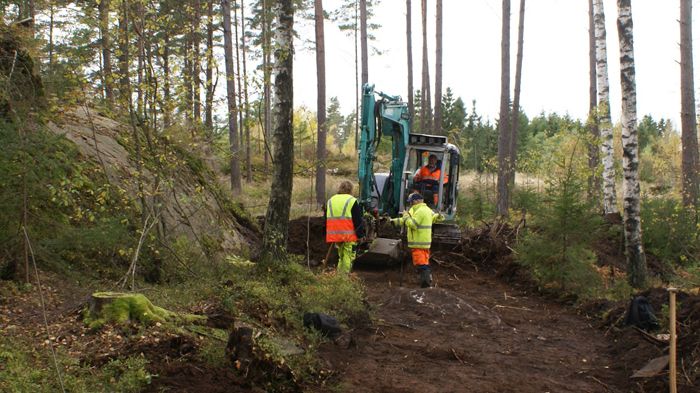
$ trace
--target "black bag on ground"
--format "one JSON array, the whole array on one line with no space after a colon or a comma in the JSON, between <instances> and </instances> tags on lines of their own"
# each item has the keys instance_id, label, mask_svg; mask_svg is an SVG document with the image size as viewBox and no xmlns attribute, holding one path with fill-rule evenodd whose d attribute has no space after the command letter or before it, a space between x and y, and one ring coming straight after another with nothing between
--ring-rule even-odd
<instances>
[{"instance_id":1,"label":"black bag on ground","mask_svg":"<svg viewBox=\"0 0 700 393\"><path fill-rule=\"evenodd\" d=\"M642 296L637 296L631 301L625 321L625 325L632 325L646 331L659 329L659 323L653 312L653 308L646 297Z\"/></svg>"},{"instance_id":2,"label":"black bag on ground","mask_svg":"<svg viewBox=\"0 0 700 393\"><path fill-rule=\"evenodd\" d=\"M327 336L335 336L341 333L341 329L337 320L329 315L321 313L305 313L303 317L303 323L306 328L313 328L319 331L323 334Z\"/></svg>"}]
</instances>

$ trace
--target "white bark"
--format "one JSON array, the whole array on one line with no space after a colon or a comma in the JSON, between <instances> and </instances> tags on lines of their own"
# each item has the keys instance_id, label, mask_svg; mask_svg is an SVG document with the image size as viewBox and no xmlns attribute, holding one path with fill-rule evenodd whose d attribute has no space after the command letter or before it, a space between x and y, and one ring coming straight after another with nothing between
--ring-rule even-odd
<instances>
[{"instance_id":1,"label":"white bark","mask_svg":"<svg viewBox=\"0 0 700 393\"><path fill-rule=\"evenodd\" d=\"M595 13L594 18L596 46L596 64L598 91L598 122L600 130L603 167L603 183L604 213L609 214L618 213L616 197L615 182L613 136L610 112L609 85L607 63L607 54L605 20L603 0L595 0Z\"/></svg>"},{"instance_id":2,"label":"white bark","mask_svg":"<svg viewBox=\"0 0 700 393\"><path fill-rule=\"evenodd\" d=\"M631 0L618 0L618 33L620 44L620 63L622 102L622 121L623 173L624 177L623 186L623 217L629 281L632 286L639 288L643 286L646 278L646 265L645 256L642 245L642 235L640 215L640 198L639 163L635 71L633 40L633 28L631 4Z\"/></svg>"}]
</instances>

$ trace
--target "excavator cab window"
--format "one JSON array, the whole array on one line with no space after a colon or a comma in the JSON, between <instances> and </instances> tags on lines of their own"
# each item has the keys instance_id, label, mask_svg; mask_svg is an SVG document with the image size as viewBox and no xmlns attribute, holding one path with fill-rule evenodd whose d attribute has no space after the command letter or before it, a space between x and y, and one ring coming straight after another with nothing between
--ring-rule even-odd
<instances>
[{"instance_id":1,"label":"excavator cab window","mask_svg":"<svg viewBox=\"0 0 700 393\"><path fill-rule=\"evenodd\" d=\"M428 150L415 149L412 154L409 155L406 170L413 174L408 180L407 185L406 195L416 191L420 192L423 196L426 203L432 208L437 208L439 204L440 181L441 177L445 185L449 178L449 174L444 177L441 176L442 162L445 156L444 152L439 152Z\"/></svg>"}]
</instances>

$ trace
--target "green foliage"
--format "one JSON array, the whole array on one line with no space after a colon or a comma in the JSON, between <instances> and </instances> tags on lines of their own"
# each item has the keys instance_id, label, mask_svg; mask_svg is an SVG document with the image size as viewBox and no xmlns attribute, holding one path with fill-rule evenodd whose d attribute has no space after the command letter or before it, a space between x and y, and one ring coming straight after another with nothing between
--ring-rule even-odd
<instances>
[{"instance_id":1,"label":"green foliage","mask_svg":"<svg viewBox=\"0 0 700 393\"><path fill-rule=\"evenodd\" d=\"M27 190L27 228L38 262L58 269L67 263L82 267L100 261L96 266L101 271L124 262L124 255L118 251L128 249L132 241L129 231L129 225L135 213L132 203L125 195L125 191L109 184L99 166L82 158L73 144L39 126L21 137L20 130L23 126L10 123L0 123L0 223L0 244L5 245L11 260L19 257L23 240L19 230L24 203L21 190Z\"/></svg>"},{"instance_id":2,"label":"green foliage","mask_svg":"<svg viewBox=\"0 0 700 393\"><path fill-rule=\"evenodd\" d=\"M645 251L653 254L668 266L674 266L678 265L686 267L697 265L700 261L700 243L698 239L700 232L695 220L694 215L689 213L683 206L680 198L669 196L666 197L648 198L641 206L641 215L643 230L643 238Z\"/></svg>"},{"instance_id":3,"label":"green foliage","mask_svg":"<svg viewBox=\"0 0 700 393\"><path fill-rule=\"evenodd\" d=\"M333 316L343 323L355 322L367 319L367 311L363 298L363 289L360 283L346 276L331 274L316 275L296 262L291 262L273 267L246 264L240 260L232 259L237 277L234 285L224 302L236 313L244 312L259 319L262 323L284 326L298 332L302 330L302 317L305 312L323 312ZM266 270L261 272L261 268Z\"/></svg>"},{"instance_id":4,"label":"green foliage","mask_svg":"<svg viewBox=\"0 0 700 393\"><path fill-rule=\"evenodd\" d=\"M593 296L601 286L601 280L594 267L596 257L589 245L594 240L602 220L593 212L592 207L585 199L587 168L587 162L580 157L580 150L578 139L561 141L563 146L561 153L551 163L550 174L546 181L547 185L540 208L535 212L531 231L527 233L517 248L518 261L530 269L542 287L574 294L583 298Z\"/></svg>"},{"instance_id":5,"label":"green foliage","mask_svg":"<svg viewBox=\"0 0 700 393\"><path fill-rule=\"evenodd\" d=\"M95 368L88 365L82 365L76 360L63 353L59 347L57 351L57 359L65 391L79 393L106 392L115 392L136 393L141 391L151 382L151 376L146 370L147 361L141 356L134 356L123 359L112 360L102 368ZM0 391L7 392L51 392L62 391L49 351L34 351L31 344L20 342L16 340L10 341L0 337Z\"/></svg>"}]
</instances>

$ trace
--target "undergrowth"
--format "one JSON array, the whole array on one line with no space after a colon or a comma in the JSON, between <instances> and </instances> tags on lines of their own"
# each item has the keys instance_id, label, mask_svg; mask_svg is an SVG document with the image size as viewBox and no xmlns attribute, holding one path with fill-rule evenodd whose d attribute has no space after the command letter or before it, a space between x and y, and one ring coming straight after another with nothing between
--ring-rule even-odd
<instances>
[{"instance_id":1,"label":"undergrowth","mask_svg":"<svg viewBox=\"0 0 700 393\"><path fill-rule=\"evenodd\" d=\"M0 391L9 392L54 392L61 391L61 381L66 392L76 393L111 392L138 393L151 382L151 376L146 370L147 360L142 356L133 356L123 359L109 361L103 368L95 368L82 364L76 359L69 356L57 347L57 359L61 373L61 380L57 375L52 359L48 349L41 352L31 349L31 345L27 345L16 339L11 340L0 335Z\"/></svg>"}]
</instances>

